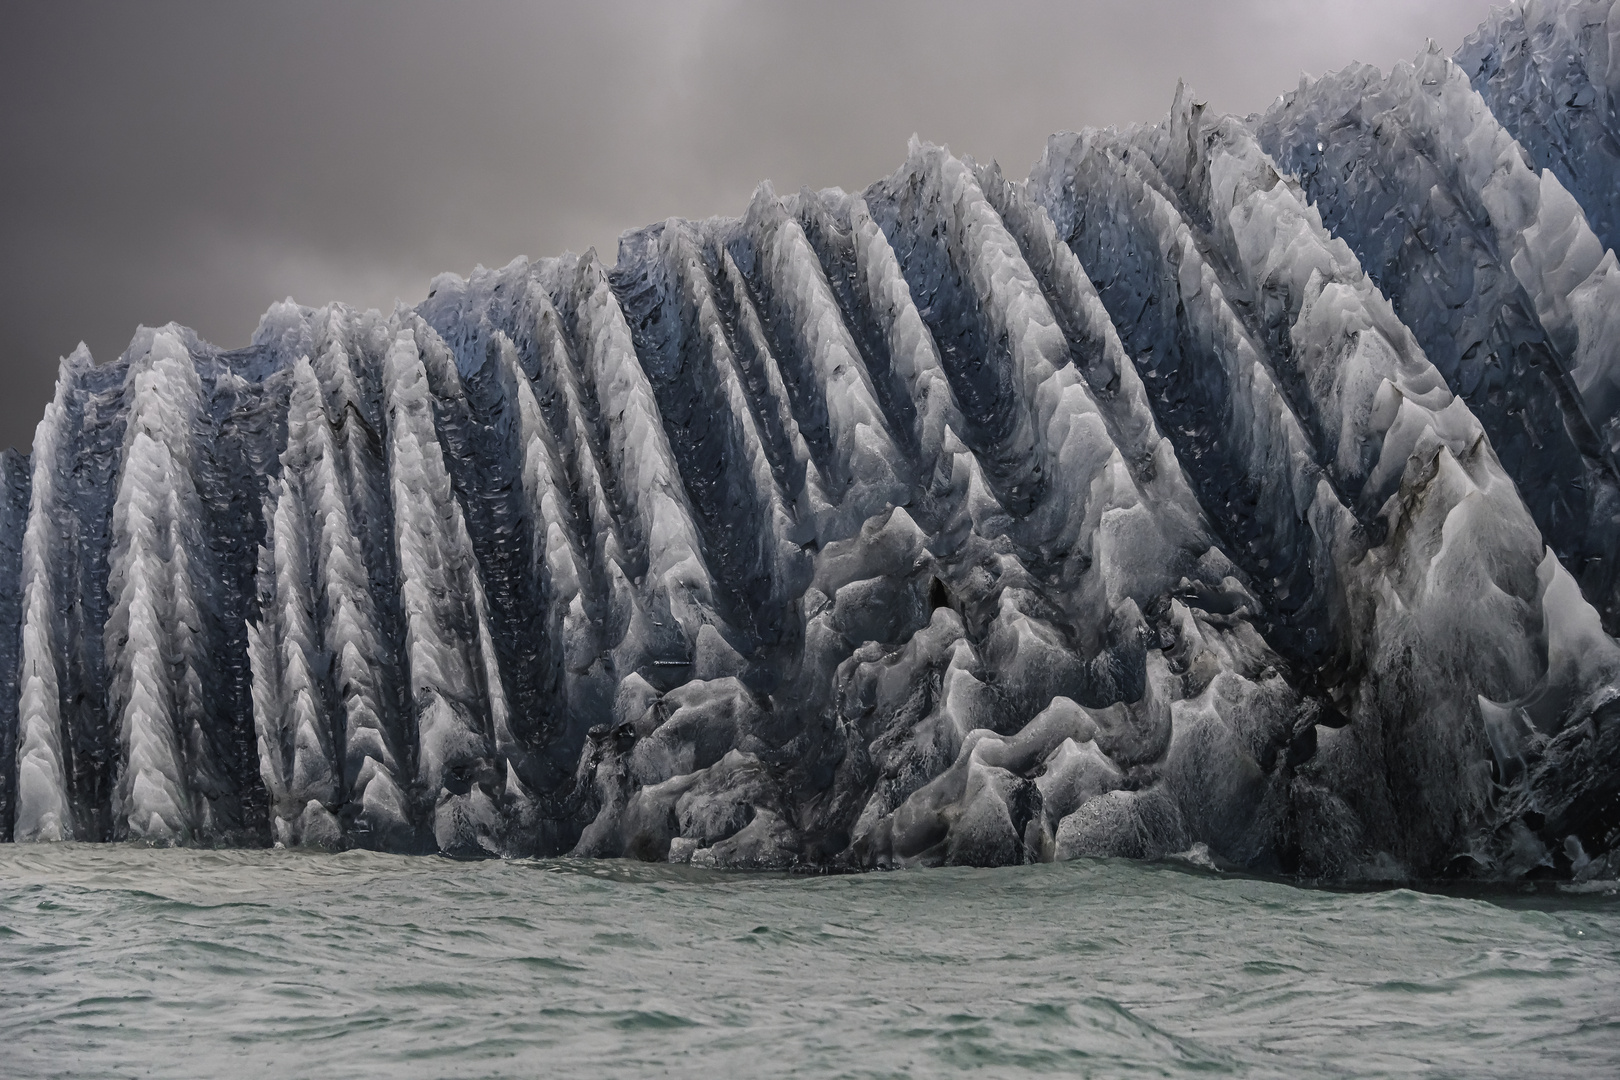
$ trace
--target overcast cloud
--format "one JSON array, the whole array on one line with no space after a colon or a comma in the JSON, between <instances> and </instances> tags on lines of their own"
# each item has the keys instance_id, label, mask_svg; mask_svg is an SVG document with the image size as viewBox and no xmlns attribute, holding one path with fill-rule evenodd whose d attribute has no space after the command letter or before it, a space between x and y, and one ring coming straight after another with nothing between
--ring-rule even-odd
<instances>
[{"instance_id":1,"label":"overcast cloud","mask_svg":"<svg viewBox=\"0 0 1620 1080\"><path fill-rule=\"evenodd\" d=\"M594 247L610 262L620 231L667 217L741 213L756 185L859 188L899 166L911 133L1023 174L1053 131L1157 119L1182 77L1219 112L1260 110L1299 79L1361 61L1384 67L1417 54L1431 37L1451 52L1488 12L1488 0L1280 0L994 3L398 3L11 3L0 36L0 374L0 444L27 448L53 384L58 358L83 339L102 363L116 358L139 323L183 322L223 347L245 344L267 304L282 297L381 307L422 298L434 273Z\"/></svg>"}]
</instances>

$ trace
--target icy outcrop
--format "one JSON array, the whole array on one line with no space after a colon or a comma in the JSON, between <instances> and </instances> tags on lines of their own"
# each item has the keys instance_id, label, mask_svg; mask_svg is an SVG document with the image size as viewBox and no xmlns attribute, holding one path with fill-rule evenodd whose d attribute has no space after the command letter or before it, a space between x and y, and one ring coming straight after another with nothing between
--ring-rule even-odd
<instances>
[{"instance_id":1,"label":"icy outcrop","mask_svg":"<svg viewBox=\"0 0 1620 1080\"><path fill-rule=\"evenodd\" d=\"M1620 247L1620 7L1611 0L1534 0L1493 9L1482 25L1465 42L1454 58L1490 109L1538 169L1552 172L1583 208L1590 227L1605 250Z\"/></svg>"},{"instance_id":2,"label":"icy outcrop","mask_svg":"<svg viewBox=\"0 0 1620 1080\"><path fill-rule=\"evenodd\" d=\"M1294 174L1330 229L1347 242L1437 368L1477 415L1542 531L1613 628L1620 600L1611 548L1620 496L1614 456L1620 435L1620 271L1554 173L1537 171L1471 86L1462 68L1432 48L1411 64L1400 64L1388 75L1361 65L1301 86L1257 120L1259 140L1284 172Z\"/></svg>"},{"instance_id":3,"label":"icy outcrop","mask_svg":"<svg viewBox=\"0 0 1620 1080\"><path fill-rule=\"evenodd\" d=\"M1359 67L1303 85L1259 118L1223 117L1183 89L1160 124L1055 135L1025 182L914 139L900 169L861 192L759 190L740 218L665 222L626 234L611 268L587 253L435 278L422 305L388 314L274 304L247 349L221 352L178 326L143 331L115 364L68 358L28 460L0 457L0 651L0 819L18 841L73 839L642 858L720 867L836 869L1207 853L1219 865L1327 879L1608 874L1620 861L1620 585L1617 580L1620 277L1608 248L1609 158L1569 150L1611 132L1610 9L1587 1L1494 15L1455 65L1433 50L1388 74Z\"/></svg>"},{"instance_id":4,"label":"icy outcrop","mask_svg":"<svg viewBox=\"0 0 1620 1080\"><path fill-rule=\"evenodd\" d=\"M1620 277L1614 253L1620 245L1620 5L1608 0L1511 5L1494 11L1456 54L1456 63L1533 168L1540 171L1540 213L1527 234L1526 269L1543 280L1549 329L1561 335L1574 360L1571 373L1613 452L1616 439L1614 418L1620 407L1620 309L1616 300Z\"/></svg>"},{"instance_id":5,"label":"icy outcrop","mask_svg":"<svg viewBox=\"0 0 1620 1080\"><path fill-rule=\"evenodd\" d=\"M1310 665L1348 711L1350 726L1328 738L1293 782L1339 793L1361 821L1395 821L1401 861L1431 864L1464 837L1489 795L1477 778L1478 739L1450 696L1461 686L1470 697L1572 692L1557 671L1541 676L1521 644L1552 632L1565 613L1548 604L1544 545L1477 423L1366 277L1345 243L1331 239L1296 183L1278 174L1247 127L1232 118L1210 119L1183 94L1165 125L1120 135L1057 141L1031 179L1095 265L1106 265L1110 246L1145 253L1127 274L1104 282L1103 296L1128 310L1180 313L1187 330L1149 329L1182 349L1180 365L1201 340L1211 340L1213 357L1235 357L1247 367L1227 367L1231 420L1216 450L1250 447L1249 456L1198 474L1209 504L1235 531L1256 518L1269 522L1262 541L1274 545L1289 524L1308 529L1280 546L1250 546L1250 570L1306 633L1283 647L1297 663ZM1072 178L1092 175L1124 177L1123 198L1110 215L1080 220ZM1234 514L1224 494L1238 477L1264 471L1296 477L1291 485L1259 488L1255 502ZM1265 582L1263 569L1303 549L1308 563L1335 571ZM1147 241L1123 246L1106 230L1138 221ZM1439 587L1469 603L1411 599ZM1153 303L1125 302L1125 291L1146 287ZM1312 634L1334 643L1334 651L1312 652ZM1198 411L1214 414L1218 399Z\"/></svg>"}]
</instances>

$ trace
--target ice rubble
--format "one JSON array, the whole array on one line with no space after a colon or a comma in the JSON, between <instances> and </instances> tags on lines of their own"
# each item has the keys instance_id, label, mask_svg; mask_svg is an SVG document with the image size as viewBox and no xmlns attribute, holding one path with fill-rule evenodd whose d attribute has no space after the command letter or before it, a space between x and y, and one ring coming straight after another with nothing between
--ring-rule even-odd
<instances>
[{"instance_id":1,"label":"ice rubble","mask_svg":"<svg viewBox=\"0 0 1620 1080\"><path fill-rule=\"evenodd\" d=\"M422 305L389 314L275 304L247 349L222 352L176 326L143 331L115 365L69 357L28 459L0 463L0 668L0 819L15 838L359 846L455 854L627 856L714 866L824 869L1171 854L1203 844L1220 864L1327 878L1611 873L1620 857L1620 648L1615 644L1619 281L1608 237L1611 157L1569 154L1609 87L1609 8L1571 2L1494 16L1454 64L1432 50L1387 75L1362 67L1305 84L1259 118L1219 117L1183 89L1159 125L1054 136L1027 182L914 140L900 170L860 193L759 190L741 218L666 222L625 235L614 267L575 255L436 279Z\"/></svg>"}]
</instances>

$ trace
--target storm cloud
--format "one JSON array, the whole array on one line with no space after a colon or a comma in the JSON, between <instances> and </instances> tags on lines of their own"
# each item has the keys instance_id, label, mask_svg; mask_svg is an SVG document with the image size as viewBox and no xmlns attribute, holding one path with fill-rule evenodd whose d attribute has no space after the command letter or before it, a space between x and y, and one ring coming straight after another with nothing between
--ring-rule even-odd
<instances>
[{"instance_id":1,"label":"storm cloud","mask_svg":"<svg viewBox=\"0 0 1620 1080\"><path fill-rule=\"evenodd\" d=\"M53 383L58 358L83 339L103 363L118 356L137 325L181 321L223 347L245 344L263 310L279 297L380 307L421 299L433 274L595 246L610 261L620 231L665 218L741 213L756 185L859 188L897 167L912 132L1022 175L1053 131L1158 119L1183 78L1220 112L1258 111L1299 80L1359 60L1386 68L1436 40L1450 52L1487 13L1488 0L1272 0L1045 3L676 3L514 4L302 3L55 3L11 3L0 38L0 123L5 151L0 188L0 443L27 449Z\"/></svg>"}]
</instances>

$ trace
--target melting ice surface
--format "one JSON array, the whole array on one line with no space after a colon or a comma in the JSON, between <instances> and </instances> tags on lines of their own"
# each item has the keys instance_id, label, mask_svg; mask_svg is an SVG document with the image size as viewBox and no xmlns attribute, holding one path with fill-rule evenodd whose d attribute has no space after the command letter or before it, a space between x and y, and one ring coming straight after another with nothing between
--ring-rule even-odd
<instances>
[{"instance_id":1,"label":"melting ice surface","mask_svg":"<svg viewBox=\"0 0 1620 1080\"><path fill-rule=\"evenodd\" d=\"M916 141L898 171L857 193L759 190L741 218L666 222L625 235L613 266L575 254L436 279L422 304L387 314L275 304L247 349L220 351L181 327L143 328L115 364L68 357L28 458L0 459L0 823L11 839L599 857L752 869L996 865L1204 850L1217 866L1330 880L1613 878L1620 872L1620 278L1614 250L1620 6L1582 0L1492 18L1453 61L1433 49L1386 74L1363 66L1304 83L1259 116L1221 117L1183 90L1160 124L1055 135L1025 181Z\"/></svg>"},{"instance_id":2,"label":"melting ice surface","mask_svg":"<svg viewBox=\"0 0 1620 1080\"><path fill-rule=\"evenodd\" d=\"M1620 900L1610 893L1435 895L1409 891L1329 892L1124 860L812 878L578 860L457 863L376 853L155 850L115 844L8 847L0 857L0 1023L7 1077L253 1076L431 1077L896 1076L1601 1077L1620 1068Z\"/></svg>"}]
</instances>

